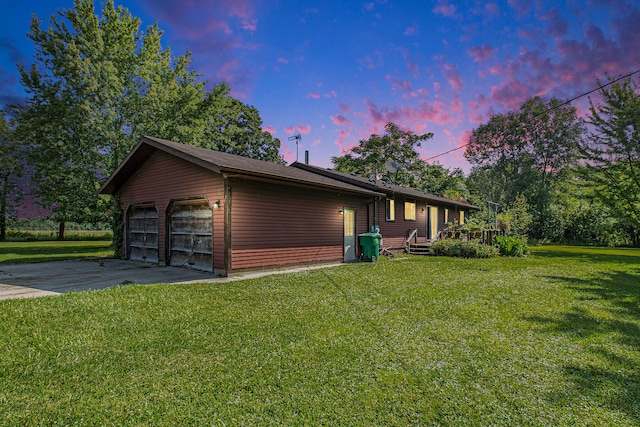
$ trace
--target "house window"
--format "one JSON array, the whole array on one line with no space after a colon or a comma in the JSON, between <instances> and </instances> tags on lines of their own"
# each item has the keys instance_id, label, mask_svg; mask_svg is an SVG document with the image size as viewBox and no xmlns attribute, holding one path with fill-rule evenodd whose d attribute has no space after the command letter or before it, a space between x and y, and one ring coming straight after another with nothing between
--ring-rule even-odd
<instances>
[{"instance_id":1,"label":"house window","mask_svg":"<svg viewBox=\"0 0 640 427\"><path fill-rule=\"evenodd\" d=\"M386 199L386 220L389 221L395 221L395 200L393 199Z\"/></svg>"},{"instance_id":2,"label":"house window","mask_svg":"<svg viewBox=\"0 0 640 427\"><path fill-rule=\"evenodd\" d=\"M416 220L416 203L413 201L405 201L405 220Z\"/></svg>"},{"instance_id":3,"label":"house window","mask_svg":"<svg viewBox=\"0 0 640 427\"><path fill-rule=\"evenodd\" d=\"M444 214L445 224L448 224L449 222L449 209L447 208L444 209Z\"/></svg>"},{"instance_id":4,"label":"house window","mask_svg":"<svg viewBox=\"0 0 640 427\"><path fill-rule=\"evenodd\" d=\"M460 211L460 216L459 223L460 225L464 225L465 223L465 213L464 211Z\"/></svg>"}]
</instances>

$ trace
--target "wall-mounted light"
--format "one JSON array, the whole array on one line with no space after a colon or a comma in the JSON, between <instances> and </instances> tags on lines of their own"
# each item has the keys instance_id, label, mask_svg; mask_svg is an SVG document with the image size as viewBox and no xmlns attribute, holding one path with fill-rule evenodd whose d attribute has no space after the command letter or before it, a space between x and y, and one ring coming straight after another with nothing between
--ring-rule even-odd
<instances>
[{"instance_id":1,"label":"wall-mounted light","mask_svg":"<svg viewBox=\"0 0 640 427\"><path fill-rule=\"evenodd\" d=\"M338 213L341 215L345 214L343 213L345 212L341 209L337 211L339 212Z\"/></svg>"},{"instance_id":2,"label":"wall-mounted light","mask_svg":"<svg viewBox=\"0 0 640 427\"><path fill-rule=\"evenodd\" d=\"M421 209L422 212L425 212L425 208L423 206Z\"/></svg>"},{"instance_id":3,"label":"wall-mounted light","mask_svg":"<svg viewBox=\"0 0 640 427\"><path fill-rule=\"evenodd\" d=\"M214 208L219 208L220 206L220 200L216 200L213 205Z\"/></svg>"}]
</instances>

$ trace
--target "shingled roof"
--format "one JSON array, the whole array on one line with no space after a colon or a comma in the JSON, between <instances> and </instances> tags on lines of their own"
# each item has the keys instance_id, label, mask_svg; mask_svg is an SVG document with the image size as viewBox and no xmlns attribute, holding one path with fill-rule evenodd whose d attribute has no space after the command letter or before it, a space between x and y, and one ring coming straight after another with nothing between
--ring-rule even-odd
<instances>
[{"instance_id":1,"label":"shingled roof","mask_svg":"<svg viewBox=\"0 0 640 427\"><path fill-rule=\"evenodd\" d=\"M216 173L240 175L252 178L266 179L312 186L373 196L384 196L382 193L327 176L318 174L299 168L288 167L284 165L263 161L203 148L196 147L152 137L144 136L137 144L113 173L104 183L99 190L99 194L116 194L126 181L154 151L162 151Z\"/></svg>"},{"instance_id":2,"label":"shingled roof","mask_svg":"<svg viewBox=\"0 0 640 427\"><path fill-rule=\"evenodd\" d=\"M335 179L373 191L378 192L385 193L385 195L399 195L436 204L446 204L471 209L480 209L477 207L467 203L446 198L423 192L410 188L384 182L379 180L374 182L364 177L360 176L336 171L332 169L323 168L298 162L294 162L290 167L298 168L304 170Z\"/></svg>"}]
</instances>

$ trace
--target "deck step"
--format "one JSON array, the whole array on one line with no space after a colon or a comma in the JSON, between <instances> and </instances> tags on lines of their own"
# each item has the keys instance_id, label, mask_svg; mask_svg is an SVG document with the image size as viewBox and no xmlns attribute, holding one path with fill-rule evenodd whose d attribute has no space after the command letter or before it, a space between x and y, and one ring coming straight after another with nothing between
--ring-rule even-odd
<instances>
[{"instance_id":1,"label":"deck step","mask_svg":"<svg viewBox=\"0 0 640 427\"><path fill-rule=\"evenodd\" d=\"M418 255L429 255L430 253L431 242L427 242L425 243L410 243L407 248L407 250L409 254Z\"/></svg>"}]
</instances>

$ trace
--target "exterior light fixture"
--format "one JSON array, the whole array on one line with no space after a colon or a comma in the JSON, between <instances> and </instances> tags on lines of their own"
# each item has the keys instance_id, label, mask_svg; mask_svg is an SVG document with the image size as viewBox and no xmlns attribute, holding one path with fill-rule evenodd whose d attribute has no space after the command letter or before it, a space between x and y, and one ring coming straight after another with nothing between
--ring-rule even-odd
<instances>
[{"instance_id":1,"label":"exterior light fixture","mask_svg":"<svg viewBox=\"0 0 640 427\"><path fill-rule=\"evenodd\" d=\"M214 208L219 208L220 206L220 200L216 200L213 205Z\"/></svg>"},{"instance_id":2,"label":"exterior light fixture","mask_svg":"<svg viewBox=\"0 0 640 427\"><path fill-rule=\"evenodd\" d=\"M343 209L339 209L338 212L340 215L343 215L344 213Z\"/></svg>"}]
</instances>

